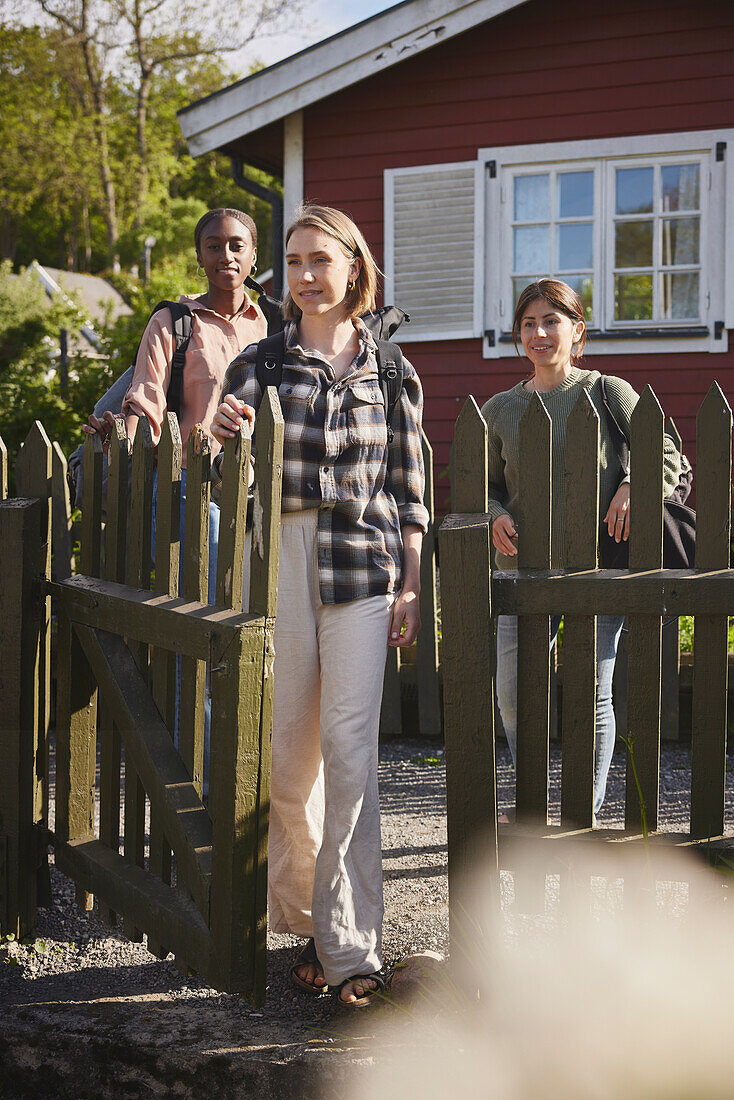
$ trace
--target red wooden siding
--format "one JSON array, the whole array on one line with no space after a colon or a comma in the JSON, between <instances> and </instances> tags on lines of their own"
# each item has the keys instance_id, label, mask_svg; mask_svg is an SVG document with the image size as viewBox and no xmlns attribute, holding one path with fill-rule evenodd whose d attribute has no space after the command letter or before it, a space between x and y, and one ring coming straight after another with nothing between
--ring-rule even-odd
<instances>
[{"instance_id":1,"label":"red wooden siding","mask_svg":"<svg viewBox=\"0 0 734 1100\"><path fill-rule=\"evenodd\" d=\"M614 4L591 4L586 0L530 1L519 8L326 99L305 110L305 193L308 198L341 206L356 218L381 262L383 253L383 169L475 159L478 146L498 146L734 126L734 2L728 0L615 0ZM468 392L480 401L522 378L522 364L511 360L483 360L478 339L450 344L406 343L405 350L421 374L426 392L426 427L440 468L446 465L455 417ZM714 377L734 402L734 346L726 353L593 357L588 365L628 378L639 391L650 380L668 414L674 417L690 457L695 457L695 410ZM441 504L446 504L444 480L438 482ZM734 169L734 148L726 151Z\"/></svg>"}]
</instances>

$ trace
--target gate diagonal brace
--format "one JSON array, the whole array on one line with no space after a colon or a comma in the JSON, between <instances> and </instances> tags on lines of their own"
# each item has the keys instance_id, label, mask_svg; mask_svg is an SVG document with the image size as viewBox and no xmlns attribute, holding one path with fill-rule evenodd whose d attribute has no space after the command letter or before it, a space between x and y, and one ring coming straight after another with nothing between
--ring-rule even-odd
<instances>
[{"instance_id":1,"label":"gate diagonal brace","mask_svg":"<svg viewBox=\"0 0 734 1100\"><path fill-rule=\"evenodd\" d=\"M114 709L116 723L136 771L151 802L151 808L160 815L165 835L175 855L183 881L205 920L209 922L212 860L212 823L151 696L148 687L124 641L118 636L75 623L74 627L97 682Z\"/></svg>"}]
</instances>

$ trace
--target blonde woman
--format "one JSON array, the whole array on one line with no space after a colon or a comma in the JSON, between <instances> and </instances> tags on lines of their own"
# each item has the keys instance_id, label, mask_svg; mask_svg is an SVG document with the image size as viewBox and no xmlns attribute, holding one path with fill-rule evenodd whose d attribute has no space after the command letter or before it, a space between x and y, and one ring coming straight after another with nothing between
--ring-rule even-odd
<instances>
[{"instance_id":1,"label":"blonde woman","mask_svg":"<svg viewBox=\"0 0 734 1100\"><path fill-rule=\"evenodd\" d=\"M299 990L318 995L334 987L344 1007L362 1007L386 987L381 946L383 903L377 764L378 730L386 645L411 645L419 629L419 567L422 536L427 528L421 444L422 391L415 370L406 363L403 389L387 432L386 412L378 378L375 342L358 316L375 308L377 269L361 231L344 213L327 207L307 206L300 211L286 234L287 278L285 356L279 393L285 421L281 548L275 644L275 691L269 855L269 922L272 929L308 939L290 974ZM224 400L211 423L214 435L222 444L246 418L252 425L262 396L255 374L255 345L244 350L227 372Z\"/></svg>"}]
</instances>

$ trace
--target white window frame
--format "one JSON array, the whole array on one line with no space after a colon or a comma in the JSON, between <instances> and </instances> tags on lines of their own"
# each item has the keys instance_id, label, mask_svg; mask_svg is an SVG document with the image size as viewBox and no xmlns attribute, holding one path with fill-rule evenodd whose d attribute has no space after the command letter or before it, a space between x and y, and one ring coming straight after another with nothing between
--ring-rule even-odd
<instances>
[{"instance_id":1,"label":"white window frame","mask_svg":"<svg viewBox=\"0 0 734 1100\"><path fill-rule=\"evenodd\" d=\"M394 216L394 187L395 177L430 172L466 170L473 168L475 173L473 230L474 236L474 265L473 316L471 326L459 332L455 328L448 331L441 324L441 318L437 315L435 328L428 331L418 332L407 325L396 333L394 339L399 342L420 342L480 338L483 331L484 297L484 282L483 278L485 245L484 218L485 202L482 164L478 161L463 161L443 164L432 164L384 170L384 302L393 304L395 291ZM440 263L440 257L433 257L433 263ZM398 306L406 304L395 301Z\"/></svg>"},{"instance_id":2,"label":"white window frame","mask_svg":"<svg viewBox=\"0 0 734 1100\"><path fill-rule=\"evenodd\" d=\"M511 329L512 195L509 184L514 174L559 170L583 170L595 165L595 272L601 272L601 282L594 276L594 321L584 355L700 352L725 353L728 347L727 332L734 324L734 167L727 172L727 164L734 161L734 130L710 130L481 149L477 151L485 182L484 322L483 357L500 358L517 355L507 332ZM699 321L610 322L613 303L613 235L609 232L614 219L613 174L615 167L656 162L670 155L679 163L699 159L702 165L701 184L700 285L701 317ZM716 159L719 145L724 142L723 159ZM726 240L731 241L727 258Z\"/></svg>"}]
</instances>

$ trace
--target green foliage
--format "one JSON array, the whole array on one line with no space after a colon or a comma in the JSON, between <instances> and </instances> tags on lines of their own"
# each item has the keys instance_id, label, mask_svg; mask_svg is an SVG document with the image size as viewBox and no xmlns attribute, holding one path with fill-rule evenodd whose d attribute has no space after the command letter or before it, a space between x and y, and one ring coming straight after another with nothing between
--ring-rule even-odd
<instances>
[{"instance_id":1,"label":"green foliage","mask_svg":"<svg viewBox=\"0 0 734 1100\"><path fill-rule=\"evenodd\" d=\"M47 301L34 273L28 269L14 276L9 260L0 264L0 407L3 411L1 433L13 461L35 418L40 420L52 440L58 441L66 454L76 446L85 420L97 397L109 384L109 365L92 354L70 355L68 382L64 385L60 374L59 332L65 328L71 342L78 336L81 326L81 313L76 303L57 298Z\"/></svg>"}]
</instances>

